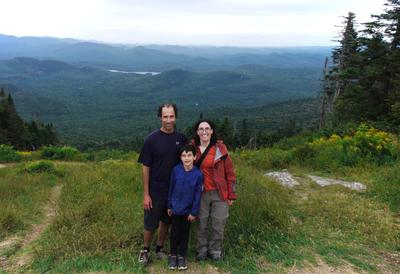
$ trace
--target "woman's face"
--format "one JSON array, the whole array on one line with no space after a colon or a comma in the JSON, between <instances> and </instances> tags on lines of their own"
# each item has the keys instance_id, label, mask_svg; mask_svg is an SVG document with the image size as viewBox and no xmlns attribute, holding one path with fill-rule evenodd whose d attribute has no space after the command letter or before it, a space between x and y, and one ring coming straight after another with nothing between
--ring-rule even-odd
<instances>
[{"instance_id":1,"label":"woman's face","mask_svg":"<svg viewBox=\"0 0 400 274\"><path fill-rule=\"evenodd\" d=\"M210 125L206 122L201 122L198 127L197 130L197 134L199 137L201 142L209 142L211 138L212 133L213 135L213 130Z\"/></svg>"}]
</instances>

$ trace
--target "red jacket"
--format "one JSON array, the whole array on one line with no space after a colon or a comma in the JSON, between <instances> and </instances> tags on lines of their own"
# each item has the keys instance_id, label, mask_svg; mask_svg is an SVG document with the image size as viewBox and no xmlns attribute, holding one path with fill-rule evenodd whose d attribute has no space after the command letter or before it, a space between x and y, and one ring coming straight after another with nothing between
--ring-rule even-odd
<instances>
[{"instance_id":1,"label":"red jacket","mask_svg":"<svg viewBox=\"0 0 400 274\"><path fill-rule=\"evenodd\" d=\"M226 200L234 200L237 198L236 189L236 178L232 161L229 155L228 156L228 151L226 147L222 141L217 141L216 145L216 151L214 160L213 179L217 187L221 200L225 201ZM197 158L201 158L199 154Z\"/></svg>"}]
</instances>

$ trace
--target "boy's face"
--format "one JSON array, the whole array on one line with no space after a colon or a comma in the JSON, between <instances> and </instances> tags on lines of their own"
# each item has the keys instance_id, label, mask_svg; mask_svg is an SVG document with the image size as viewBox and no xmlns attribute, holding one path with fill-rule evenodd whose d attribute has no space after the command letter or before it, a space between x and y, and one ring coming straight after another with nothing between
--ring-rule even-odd
<instances>
[{"instance_id":1,"label":"boy's face","mask_svg":"<svg viewBox=\"0 0 400 274\"><path fill-rule=\"evenodd\" d=\"M196 158L193 154L193 152L191 151L185 152L187 151L183 151L180 157L182 162L184 166L189 167L193 166L194 161Z\"/></svg>"}]
</instances>

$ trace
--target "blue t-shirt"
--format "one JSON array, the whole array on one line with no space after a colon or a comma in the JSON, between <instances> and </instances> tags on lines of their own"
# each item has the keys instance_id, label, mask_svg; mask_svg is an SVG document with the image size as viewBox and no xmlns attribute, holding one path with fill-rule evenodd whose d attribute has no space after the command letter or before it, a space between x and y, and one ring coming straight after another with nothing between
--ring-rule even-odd
<instances>
[{"instance_id":1,"label":"blue t-shirt","mask_svg":"<svg viewBox=\"0 0 400 274\"><path fill-rule=\"evenodd\" d=\"M146 138L139 157L138 162L146 166L150 167L149 190L151 198L158 197L162 197L166 198L168 196L170 176L174 166L180 162L179 151L187 142L187 138L182 134L176 131L170 134L167 134L159 129L150 134Z\"/></svg>"}]
</instances>

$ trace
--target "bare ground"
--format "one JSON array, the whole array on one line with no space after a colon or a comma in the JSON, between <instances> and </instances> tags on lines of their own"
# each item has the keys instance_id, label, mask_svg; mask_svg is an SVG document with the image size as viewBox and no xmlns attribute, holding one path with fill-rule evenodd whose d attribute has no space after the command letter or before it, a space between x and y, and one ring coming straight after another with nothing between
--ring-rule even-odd
<instances>
[{"instance_id":1,"label":"bare ground","mask_svg":"<svg viewBox=\"0 0 400 274\"><path fill-rule=\"evenodd\" d=\"M8 238L0 243L0 268L8 272L12 273L21 272L32 260L32 252L24 252L32 243L34 241L40 237L40 236L49 225L54 217L56 212L57 203L60 195L62 186L58 184L52 191L48 202L44 208L45 217L42 223L38 224L33 224L30 230L24 237L20 236L21 237L15 236ZM12 249L17 249L12 257L8 257L4 254Z\"/></svg>"}]
</instances>

